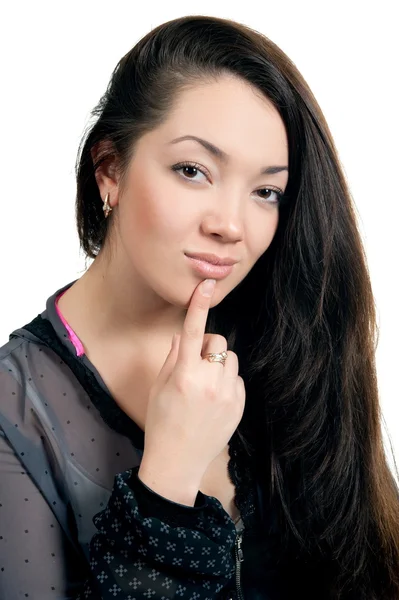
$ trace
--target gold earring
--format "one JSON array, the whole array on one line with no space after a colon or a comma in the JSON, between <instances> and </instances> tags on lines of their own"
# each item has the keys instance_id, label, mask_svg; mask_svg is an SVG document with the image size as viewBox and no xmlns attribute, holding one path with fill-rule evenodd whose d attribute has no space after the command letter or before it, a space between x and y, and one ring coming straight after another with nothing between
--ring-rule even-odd
<instances>
[{"instance_id":1,"label":"gold earring","mask_svg":"<svg viewBox=\"0 0 399 600\"><path fill-rule=\"evenodd\" d=\"M110 207L108 202L109 198L109 193L107 193L106 197L103 204L103 209L105 216L105 218L107 218L110 212L113 210L112 207Z\"/></svg>"}]
</instances>

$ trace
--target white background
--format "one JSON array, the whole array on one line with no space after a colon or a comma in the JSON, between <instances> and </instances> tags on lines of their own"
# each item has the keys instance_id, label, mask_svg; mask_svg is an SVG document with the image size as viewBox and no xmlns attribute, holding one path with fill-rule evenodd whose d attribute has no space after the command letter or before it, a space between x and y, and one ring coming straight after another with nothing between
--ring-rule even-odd
<instances>
[{"instance_id":1,"label":"white background","mask_svg":"<svg viewBox=\"0 0 399 600\"><path fill-rule=\"evenodd\" d=\"M112 1L10 2L1 8L0 65L1 72L0 95L1 134L0 245L2 272L0 302L0 346L7 342L9 333L28 322L45 308L45 300L59 288L80 276L85 271L85 260L79 249L74 219L75 184L74 167L78 146L91 111L105 90L112 71L121 57L148 31L164 21L190 14L212 15L240 21L264 33L282 48L295 63L309 84L329 123L359 216L359 225L365 246L377 308L380 334L376 357L381 405L396 457L399 451L399 395L397 383L399 326L398 309L398 180L398 91L399 56L397 4L394 0L374 2L342 0L326 1L295 0L229 3L204 1L200 3Z\"/></svg>"}]
</instances>

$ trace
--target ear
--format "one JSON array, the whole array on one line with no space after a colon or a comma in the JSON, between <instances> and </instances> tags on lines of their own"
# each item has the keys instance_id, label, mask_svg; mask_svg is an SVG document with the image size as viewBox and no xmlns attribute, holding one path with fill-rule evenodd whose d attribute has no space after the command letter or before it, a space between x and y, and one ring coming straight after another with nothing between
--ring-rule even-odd
<instances>
[{"instance_id":1,"label":"ear","mask_svg":"<svg viewBox=\"0 0 399 600\"><path fill-rule=\"evenodd\" d=\"M118 203L119 181L117 154L112 142L106 140L102 140L93 146L91 150L91 154L94 166L101 159L101 164L96 168L95 177L101 198L104 202L107 193L109 193L109 204L112 208Z\"/></svg>"}]
</instances>

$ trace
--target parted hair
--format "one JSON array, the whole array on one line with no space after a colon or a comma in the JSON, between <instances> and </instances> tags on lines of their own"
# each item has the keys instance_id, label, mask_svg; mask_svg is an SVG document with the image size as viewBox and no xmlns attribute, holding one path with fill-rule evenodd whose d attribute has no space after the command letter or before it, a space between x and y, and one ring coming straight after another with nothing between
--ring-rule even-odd
<instances>
[{"instance_id":1,"label":"parted hair","mask_svg":"<svg viewBox=\"0 0 399 600\"><path fill-rule=\"evenodd\" d=\"M278 533L272 558L276 569L302 581L307 598L353 600L397 600L399 596L399 497L397 484L387 462L383 444L375 355L378 337L375 302L354 204L328 125L315 98L296 66L274 42L252 28L233 21L209 16L188 16L163 23L146 34L117 64L104 95L92 112L95 122L87 129L80 145L76 166L77 185L76 216L80 244L87 257L95 258L108 239L113 223L113 213L105 220L95 174L97 168L112 155L117 157L122 182L138 139L165 121L180 91L205 81L214 81L226 74L236 76L252 85L273 103L285 124L289 147L289 176L275 237L245 279L209 313L206 331L226 336L229 350L236 352L246 389L246 405L239 432L250 453L262 486L265 512L273 514ZM271 537L270 525L264 524L265 548Z\"/></svg>"}]
</instances>

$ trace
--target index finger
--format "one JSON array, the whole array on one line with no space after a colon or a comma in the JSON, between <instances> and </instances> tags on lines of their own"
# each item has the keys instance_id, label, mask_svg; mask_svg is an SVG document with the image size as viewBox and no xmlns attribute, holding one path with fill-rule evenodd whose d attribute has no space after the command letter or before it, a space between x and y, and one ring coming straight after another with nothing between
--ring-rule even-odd
<instances>
[{"instance_id":1,"label":"index finger","mask_svg":"<svg viewBox=\"0 0 399 600\"><path fill-rule=\"evenodd\" d=\"M186 314L180 339L178 356L176 363L180 363L184 365L192 364L201 358L201 353L205 331L206 323L210 306L211 299L215 288L216 280L212 279L207 279L200 283L194 291ZM210 295L205 295L205 291L203 287L205 284L213 286L210 291ZM207 282L214 282L210 284Z\"/></svg>"}]
</instances>

